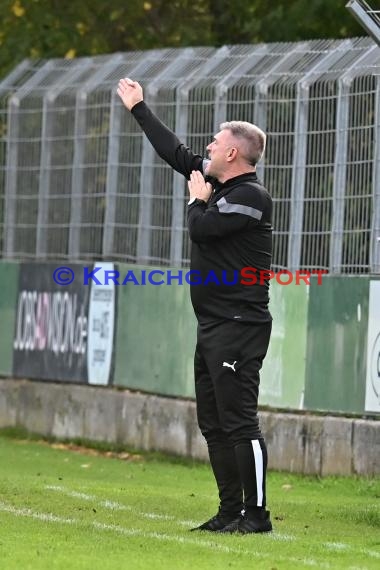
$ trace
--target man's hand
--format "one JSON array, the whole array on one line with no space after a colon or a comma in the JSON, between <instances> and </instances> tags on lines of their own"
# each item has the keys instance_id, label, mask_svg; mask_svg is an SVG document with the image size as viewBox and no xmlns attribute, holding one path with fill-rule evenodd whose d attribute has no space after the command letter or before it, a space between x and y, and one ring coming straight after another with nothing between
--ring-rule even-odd
<instances>
[{"instance_id":1,"label":"man's hand","mask_svg":"<svg viewBox=\"0 0 380 570\"><path fill-rule=\"evenodd\" d=\"M139 83L128 78L120 79L118 86L117 93L128 110L131 110L135 105L143 100L143 89Z\"/></svg>"},{"instance_id":2,"label":"man's hand","mask_svg":"<svg viewBox=\"0 0 380 570\"><path fill-rule=\"evenodd\" d=\"M190 177L190 181L188 181L188 186L191 199L192 198L196 198L205 201L203 202L208 202L212 192L212 187L210 183L206 183L202 174L200 171L192 171Z\"/></svg>"}]
</instances>

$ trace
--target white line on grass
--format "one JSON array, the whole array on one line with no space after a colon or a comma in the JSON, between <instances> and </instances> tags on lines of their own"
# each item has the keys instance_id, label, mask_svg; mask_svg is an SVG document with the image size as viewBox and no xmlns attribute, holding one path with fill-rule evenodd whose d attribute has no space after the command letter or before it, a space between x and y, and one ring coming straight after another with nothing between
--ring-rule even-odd
<instances>
[{"instance_id":1,"label":"white line on grass","mask_svg":"<svg viewBox=\"0 0 380 570\"><path fill-rule=\"evenodd\" d=\"M344 543L334 542L327 542L322 544L326 549L338 551L344 551L344 550L365 555L373 558L380 559L380 553L369 549L360 548L358 549L350 545Z\"/></svg>"},{"instance_id":2,"label":"white line on grass","mask_svg":"<svg viewBox=\"0 0 380 570\"><path fill-rule=\"evenodd\" d=\"M95 504L111 510L127 511L144 518L160 520L174 521L183 526L188 528L197 526L199 522L184 520L179 520L172 516L136 511L133 507L112 501L108 500L99 500L98 497L89 494L71 490L59 485L46 485L45 489L59 492L71 497L94 502ZM274 532L268 535L269 538L275 541L282 541L289 542L294 540L294 536Z\"/></svg>"},{"instance_id":3,"label":"white line on grass","mask_svg":"<svg viewBox=\"0 0 380 570\"><path fill-rule=\"evenodd\" d=\"M358 551L362 554L367 555L374 558L379 559L380 559L380 553L376 551L374 551L367 549L361 549Z\"/></svg>"},{"instance_id":4,"label":"white line on grass","mask_svg":"<svg viewBox=\"0 0 380 570\"><path fill-rule=\"evenodd\" d=\"M136 511L131 507L123 504L108 500L98 500L97 496L90 495L80 492L70 490L60 486L48 485L44 487L49 490L60 492L68 496L75 498L81 499L87 501L98 501L97 504L107 509L125 511L133 512L139 516L150 519L167 520L175 520L175 517L166 515L162 515L153 513L142 512Z\"/></svg>"},{"instance_id":5,"label":"white line on grass","mask_svg":"<svg viewBox=\"0 0 380 570\"><path fill-rule=\"evenodd\" d=\"M5 512L19 516L32 518L46 522L53 522L67 524L75 524L78 522L76 519L59 517L50 513L41 513L33 511L28 508L17 508L11 505L8 505L0 501L0 511Z\"/></svg>"},{"instance_id":6,"label":"white line on grass","mask_svg":"<svg viewBox=\"0 0 380 570\"><path fill-rule=\"evenodd\" d=\"M133 507L113 501L107 499L99 501L98 497L89 494L68 489L62 486L54 485L48 485L44 487L49 490L56 491L71 497L93 502L107 509L115 510L126 511L143 518L151 519L172 521L187 528L196 527L199 523L198 521L182 520L177 519L173 516L137 511ZM327 549L338 551L348 550L357 553L366 555L373 558L380 559L380 553L369 549L356 549L348 544L337 542L327 542L322 545ZM294 536L273 531L265 536L270 540L289 542L296 540ZM311 561L308 565L314 565Z\"/></svg>"},{"instance_id":7,"label":"white line on grass","mask_svg":"<svg viewBox=\"0 0 380 570\"><path fill-rule=\"evenodd\" d=\"M328 542L323 544L324 547L330 550L342 551L345 550L350 549L350 546L344 543L332 542Z\"/></svg>"},{"instance_id":8,"label":"white line on grass","mask_svg":"<svg viewBox=\"0 0 380 570\"><path fill-rule=\"evenodd\" d=\"M255 556L261 559L265 558L273 560L273 554L264 553L260 550L247 549L232 547L214 542L193 538L189 538L178 535L170 535L162 533L152 532L148 532L137 529L130 529L115 525L94 521L88 525L102 531L110 531L132 537L139 537L169 542L173 542L188 545L193 545L210 549L225 553L242 554L250 556ZM77 519L60 517L50 513L44 513L33 511L29 508L18 508L0 501L0 511L8 513L18 517L27 517L49 523L67 524L81 526L85 526L89 524L82 520ZM292 557L280 556L276 554L276 561L293 562L298 564L302 561L303 565L329 569L330 565L326 563L307 558L302 560ZM242 539L247 541L247 536Z\"/></svg>"}]
</instances>

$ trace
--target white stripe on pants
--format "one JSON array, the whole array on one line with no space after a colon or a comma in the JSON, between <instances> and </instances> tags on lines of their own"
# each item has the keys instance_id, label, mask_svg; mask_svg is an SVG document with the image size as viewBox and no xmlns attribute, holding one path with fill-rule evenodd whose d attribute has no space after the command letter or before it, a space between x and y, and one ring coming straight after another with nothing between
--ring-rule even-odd
<instances>
[{"instance_id":1,"label":"white stripe on pants","mask_svg":"<svg viewBox=\"0 0 380 570\"><path fill-rule=\"evenodd\" d=\"M263 503L263 457L262 450L260 445L259 440L251 440L254 455L255 469L256 480L257 494L257 506L261 507Z\"/></svg>"}]
</instances>

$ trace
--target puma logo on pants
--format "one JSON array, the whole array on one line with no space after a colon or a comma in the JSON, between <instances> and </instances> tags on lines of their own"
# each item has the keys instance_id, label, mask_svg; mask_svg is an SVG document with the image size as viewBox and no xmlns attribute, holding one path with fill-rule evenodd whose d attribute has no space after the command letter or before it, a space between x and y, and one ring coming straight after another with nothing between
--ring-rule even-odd
<instances>
[{"instance_id":1,"label":"puma logo on pants","mask_svg":"<svg viewBox=\"0 0 380 570\"><path fill-rule=\"evenodd\" d=\"M222 366L225 367L231 368L234 372L236 372L235 367L235 366L237 362L238 361L234 361L233 364L229 364L229 363L224 361Z\"/></svg>"}]
</instances>

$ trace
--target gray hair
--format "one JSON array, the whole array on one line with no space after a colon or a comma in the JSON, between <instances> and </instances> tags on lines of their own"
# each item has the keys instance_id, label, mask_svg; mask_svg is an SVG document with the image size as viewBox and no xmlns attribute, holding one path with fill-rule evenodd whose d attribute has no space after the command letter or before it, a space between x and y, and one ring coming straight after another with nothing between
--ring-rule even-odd
<instances>
[{"instance_id":1,"label":"gray hair","mask_svg":"<svg viewBox=\"0 0 380 570\"><path fill-rule=\"evenodd\" d=\"M241 148L242 153L247 162L253 166L257 164L261 158L264 152L266 143L266 135L260 128L253 124L245 121L231 121L229 122L225 122L220 125L220 130L229 130L232 134L235 137L243 140L243 144Z\"/></svg>"}]
</instances>

